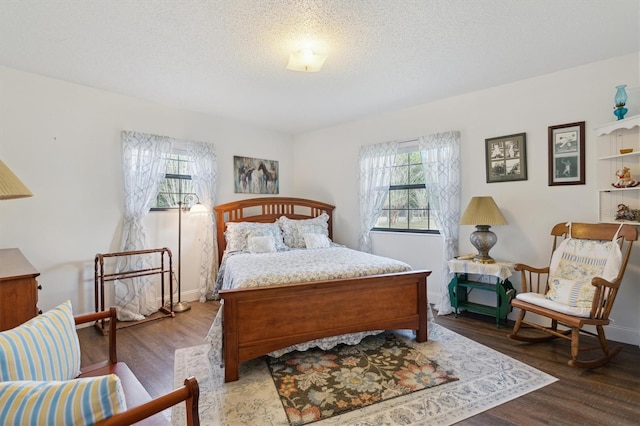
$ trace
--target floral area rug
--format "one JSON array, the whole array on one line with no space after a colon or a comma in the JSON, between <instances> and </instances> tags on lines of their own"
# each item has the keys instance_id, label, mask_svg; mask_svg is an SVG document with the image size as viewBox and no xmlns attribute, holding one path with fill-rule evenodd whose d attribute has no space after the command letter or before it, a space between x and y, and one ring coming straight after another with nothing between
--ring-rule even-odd
<instances>
[{"instance_id":1,"label":"floral area rug","mask_svg":"<svg viewBox=\"0 0 640 426\"><path fill-rule=\"evenodd\" d=\"M312 426L401 425L417 425L444 426L451 425L552 383L557 379L543 372L436 324L430 329L429 342L416 343L411 332L399 331L393 333L408 346L417 350L428 359L434 360L441 369L456 375L460 379L386 400L318 421ZM209 360L209 344L175 350L174 387L180 387L187 376L196 376L200 387L199 409L201 426L269 425L276 426L289 426L289 422L264 357L240 364L240 380L224 384L224 370L218 365L213 365ZM174 406L170 417L174 426L184 426L186 418L184 404Z\"/></svg>"},{"instance_id":2,"label":"floral area rug","mask_svg":"<svg viewBox=\"0 0 640 426\"><path fill-rule=\"evenodd\" d=\"M439 367L437 363L429 359L421 352L408 346L392 333L365 337L358 345L341 345L331 350L312 349L302 352L295 351L277 358L269 358L267 362L279 396L291 425L296 426L316 421L403 395L453 381L459 379L454 375Z\"/></svg>"}]
</instances>

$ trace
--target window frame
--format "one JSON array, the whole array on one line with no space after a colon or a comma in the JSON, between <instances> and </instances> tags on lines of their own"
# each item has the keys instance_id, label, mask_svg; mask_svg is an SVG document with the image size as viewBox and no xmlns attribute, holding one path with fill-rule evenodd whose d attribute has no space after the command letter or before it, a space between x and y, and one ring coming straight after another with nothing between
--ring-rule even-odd
<instances>
[{"instance_id":1,"label":"window frame","mask_svg":"<svg viewBox=\"0 0 640 426\"><path fill-rule=\"evenodd\" d=\"M404 228L378 227L374 226L370 231L377 232L393 232L417 234L434 234L439 235L440 233L439 229L418 229ZM388 201L391 196L391 191L403 191L415 189L426 189L426 185L424 182L415 184L408 183L396 185L389 185L386 201ZM390 209L388 204L383 207L382 211L390 212L392 210L407 210L407 220L410 220L410 212L413 210L426 210L428 223L431 224L433 220L428 198L426 208L415 209L407 205L406 209ZM419 153L418 147L414 145L415 146L406 147L400 152L397 154L405 155L403 154L409 155L413 153ZM409 162L405 165L409 169L417 164ZM393 167L402 167L394 165ZM407 179L409 175L407 172Z\"/></svg>"},{"instance_id":2,"label":"window frame","mask_svg":"<svg viewBox=\"0 0 640 426\"><path fill-rule=\"evenodd\" d=\"M193 174L165 173L163 182L169 179L175 179L180 181L178 188L178 192L168 193L166 194L176 194L178 200L183 200L184 195L192 193L194 191L183 191L183 186L182 181L189 181L193 180ZM185 162L191 162L194 160L186 160L179 158L187 155L182 150L174 149L169 156L168 161ZM175 206L165 207L151 207L149 211L170 211L180 208L176 204ZM156 200L155 205L157 205L158 198L162 192L160 190L156 195Z\"/></svg>"}]
</instances>

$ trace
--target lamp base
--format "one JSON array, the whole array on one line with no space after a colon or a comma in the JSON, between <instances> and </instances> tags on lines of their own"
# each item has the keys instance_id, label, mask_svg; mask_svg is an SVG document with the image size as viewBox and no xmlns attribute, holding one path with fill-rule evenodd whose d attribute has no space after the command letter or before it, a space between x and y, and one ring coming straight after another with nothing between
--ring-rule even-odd
<instances>
[{"instance_id":1,"label":"lamp base","mask_svg":"<svg viewBox=\"0 0 640 426\"><path fill-rule=\"evenodd\" d=\"M173 305L173 312L178 313L184 312L189 310L191 309L191 305L187 302L181 301L182 302L178 302Z\"/></svg>"},{"instance_id":2,"label":"lamp base","mask_svg":"<svg viewBox=\"0 0 640 426\"><path fill-rule=\"evenodd\" d=\"M495 260L489 256L486 256L476 255L473 259L474 262L485 264L491 264L495 263Z\"/></svg>"},{"instance_id":3,"label":"lamp base","mask_svg":"<svg viewBox=\"0 0 640 426\"><path fill-rule=\"evenodd\" d=\"M495 260L488 254L490 249L494 246L497 241L497 236L489 229L490 225L476 225L476 230L470 236L470 243L478 250L478 254L472 259L476 262L486 264L495 263Z\"/></svg>"}]
</instances>

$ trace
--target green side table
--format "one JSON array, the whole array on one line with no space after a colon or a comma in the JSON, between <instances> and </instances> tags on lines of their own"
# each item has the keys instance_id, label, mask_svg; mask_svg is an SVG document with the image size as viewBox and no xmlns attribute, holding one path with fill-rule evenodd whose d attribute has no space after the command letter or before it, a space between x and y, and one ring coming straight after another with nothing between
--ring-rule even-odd
<instances>
[{"instance_id":1,"label":"green side table","mask_svg":"<svg viewBox=\"0 0 640 426\"><path fill-rule=\"evenodd\" d=\"M460 309L496 317L496 327L500 328L500 321L506 321L508 313L512 310L510 302L515 296L516 292L508 278L512 276L514 264L506 262L498 262L491 264L485 264L467 260L453 259L448 261L449 271L455 274L448 286L450 301L457 318ZM496 302L495 306L481 304L469 301L468 294L474 290L495 292ZM494 277L488 282L469 279L469 274Z\"/></svg>"}]
</instances>

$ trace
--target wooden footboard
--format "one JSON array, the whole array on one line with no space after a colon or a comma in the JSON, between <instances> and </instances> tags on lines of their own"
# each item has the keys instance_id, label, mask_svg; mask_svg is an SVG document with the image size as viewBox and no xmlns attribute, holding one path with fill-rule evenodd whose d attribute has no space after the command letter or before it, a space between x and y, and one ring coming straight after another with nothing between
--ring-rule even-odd
<instances>
[{"instance_id":1,"label":"wooden footboard","mask_svg":"<svg viewBox=\"0 0 640 426\"><path fill-rule=\"evenodd\" d=\"M361 331L406 329L417 330L416 341L421 342L427 341L427 278L431 272L425 270L347 279L221 291L220 295L224 302L224 358L226 382L237 380L239 364L282 348L316 339Z\"/></svg>"}]
</instances>

